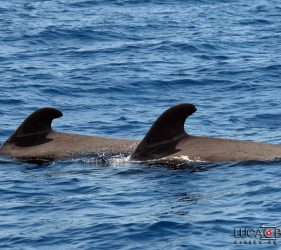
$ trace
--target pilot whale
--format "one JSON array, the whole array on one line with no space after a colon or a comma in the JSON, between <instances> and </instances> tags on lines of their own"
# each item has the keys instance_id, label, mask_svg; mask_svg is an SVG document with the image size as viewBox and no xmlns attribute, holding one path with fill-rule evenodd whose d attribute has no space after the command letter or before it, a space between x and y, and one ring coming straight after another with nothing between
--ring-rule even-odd
<instances>
[{"instance_id":1,"label":"pilot whale","mask_svg":"<svg viewBox=\"0 0 281 250\"><path fill-rule=\"evenodd\" d=\"M91 136L68 133L55 132L52 128L52 121L55 119L63 116L62 112L54 108L46 107L36 111L26 118L23 122L11 136L6 141L0 149L0 155L10 157L29 162L33 162L50 161L58 159L66 159L89 155L93 156L98 155L107 155L128 154L132 151L137 142L131 140L121 139L105 138L97 136Z\"/></svg>"},{"instance_id":2,"label":"pilot whale","mask_svg":"<svg viewBox=\"0 0 281 250\"><path fill-rule=\"evenodd\" d=\"M65 159L97 155L130 155L132 160L144 162L151 161L163 163L168 162L186 160L192 161L215 162L227 161L234 162L253 160L265 161L277 158L281 158L281 145L263 143L259 142L225 139L190 135L184 130L184 125L187 118L197 111L193 104L184 103L171 107L159 116L150 129L142 141L135 140L119 139L59 132L54 131L51 126L53 120L62 116L62 112L57 109L48 107L40 109L29 115L18 128L6 141L0 149L0 155L26 161L50 161L58 159Z\"/></svg>"}]
</instances>

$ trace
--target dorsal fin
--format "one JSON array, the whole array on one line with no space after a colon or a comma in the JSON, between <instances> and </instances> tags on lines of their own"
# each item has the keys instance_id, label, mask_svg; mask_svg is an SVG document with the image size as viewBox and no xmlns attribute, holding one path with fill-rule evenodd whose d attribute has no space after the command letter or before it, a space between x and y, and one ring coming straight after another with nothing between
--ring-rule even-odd
<instances>
[{"instance_id":1,"label":"dorsal fin","mask_svg":"<svg viewBox=\"0 0 281 250\"><path fill-rule=\"evenodd\" d=\"M179 140L186 135L184 128L184 124L187 117L193 114L197 110L193 104L180 104L170 108L160 115L160 116L154 123L144 138L133 153L132 158L133 159L145 160L163 157L174 152L175 152L175 147Z\"/></svg>"},{"instance_id":2,"label":"dorsal fin","mask_svg":"<svg viewBox=\"0 0 281 250\"><path fill-rule=\"evenodd\" d=\"M35 138L36 139L41 139L45 137L48 133L52 131L52 129L51 124L53 119L63 116L62 112L57 109L46 107L48 108L43 108L38 110L34 112L24 120L24 121L5 143L8 143L23 144L27 143L32 145ZM34 142L35 145L38 142Z\"/></svg>"}]
</instances>

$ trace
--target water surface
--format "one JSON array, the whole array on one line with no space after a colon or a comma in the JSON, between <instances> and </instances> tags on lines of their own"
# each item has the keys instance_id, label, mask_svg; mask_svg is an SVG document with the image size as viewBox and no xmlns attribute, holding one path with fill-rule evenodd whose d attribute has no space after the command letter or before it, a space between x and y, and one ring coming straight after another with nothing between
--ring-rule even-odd
<instances>
[{"instance_id":1,"label":"water surface","mask_svg":"<svg viewBox=\"0 0 281 250\"><path fill-rule=\"evenodd\" d=\"M184 102L195 103L198 110L186 123L186 130L192 134L260 141L281 144L281 107L280 103L281 47L281 5L279 1L260 0L256 1L189 1L175 0L106 1L58 0L50 1L2 0L0 8L0 70L1 80L0 103L1 126L0 141L4 142L26 116L38 108L50 106L63 110L64 116L54 122L54 129L85 134L134 139L141 139L158 115L172 105ZM0 212L0 249L214 249L269 248L267 244L256 246L234 245L233 231L235 227L257 228L262 225L280 226L280 161L262 162L203 164L192 164L181 168L173 169L167 167L132 163L126 158L112 159L105 163L98 158L58 161L43 167L1 159L0 176L1 199Z\"/></svg>"}]
</instances>

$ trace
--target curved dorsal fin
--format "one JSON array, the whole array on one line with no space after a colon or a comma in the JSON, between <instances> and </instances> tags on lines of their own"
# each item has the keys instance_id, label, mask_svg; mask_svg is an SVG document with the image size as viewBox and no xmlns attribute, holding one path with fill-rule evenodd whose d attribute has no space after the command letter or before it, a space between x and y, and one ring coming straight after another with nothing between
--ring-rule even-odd
<instances>
[{"instance_id":1,"label":"curved dorsal fin","mask_svg":"<svg viewBox=\"0 0 281 250\"><path fill-rule=\"evenodd\" d=\"M184 128L184 124L187 117L193 114L197 110L193 104L180 104L170 108L160 115L160 116L154 123L144 138L137 147L132 156L133 159L142 159L142 160L158 158L168 155L175 152L175 147L179 140L186 135Z\"/></svg>"},{"instance_id":2,"label":"curved dorsal fin","mask_svg":"<svg viewBox=\"0 0 281 250\"><path fill-rule=\"evenodd\" d=\"M32 144L30 141L36 138L41 138L46 137L47 134L52 131L52 129L51 124L53 119L63 116L62 112L57 109L46 107L48 108L43 108L38 110L34 112L24 120L24 121L5 143L15 143L15 144L29 141Z\"/></svg>"}]
</instances>

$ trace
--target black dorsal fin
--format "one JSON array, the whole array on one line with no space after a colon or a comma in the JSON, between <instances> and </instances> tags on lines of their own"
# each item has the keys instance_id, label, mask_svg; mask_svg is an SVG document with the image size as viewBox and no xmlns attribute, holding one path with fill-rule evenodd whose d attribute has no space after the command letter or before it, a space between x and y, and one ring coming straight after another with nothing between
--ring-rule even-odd
<instances>
[{"instance_id":1,"label":"black dorsal fin","mask_svg":"<svg viewBox=\"0 0 281 250\"><path fill-rule=\"evenodd\" d=\"M13 143L21 145L29 144L27 145L37 144L37 140L41 140L46 137L47 134L52 131L52 129L51 124L53 119L63 116L62 112L57 109L46 107L48 108L43 108L38 110L34 112L24 120L24 121L5 143Z\"/></svg>"},{"instance_id":2,"label":"black dorsal fin","mask_svg":"<svg viewBox=\"0 0 281 250\"><path fill-rule=\"evenodd\" d=\"M154 123L144 138L137 147L132 156L132 159L144 160L151 159L160 158L175 152L175 147L179 140L186 135L184 128L184 124L187 117L193 114L197 110L193 104L180 104L170 108L160 115L160 116Z\"/></svg>"}]
</instances>

